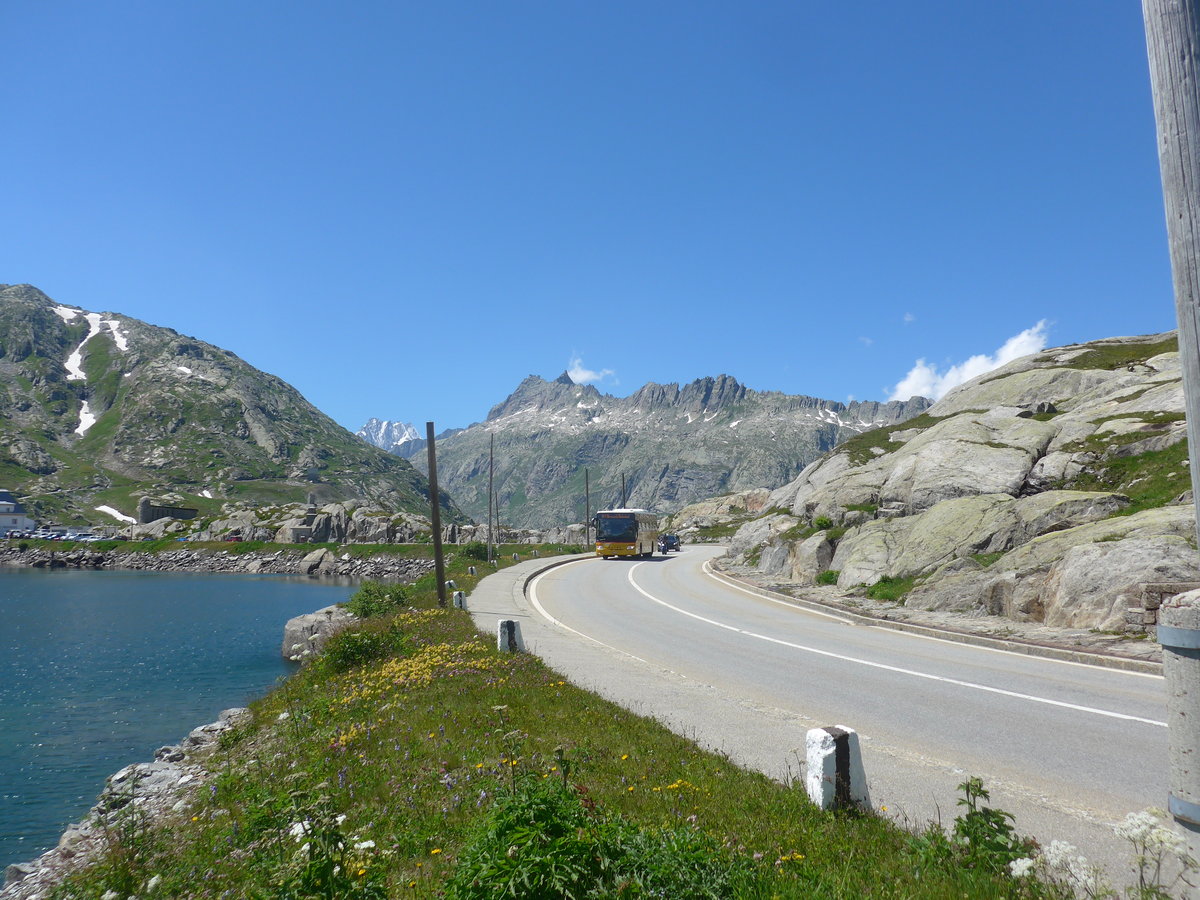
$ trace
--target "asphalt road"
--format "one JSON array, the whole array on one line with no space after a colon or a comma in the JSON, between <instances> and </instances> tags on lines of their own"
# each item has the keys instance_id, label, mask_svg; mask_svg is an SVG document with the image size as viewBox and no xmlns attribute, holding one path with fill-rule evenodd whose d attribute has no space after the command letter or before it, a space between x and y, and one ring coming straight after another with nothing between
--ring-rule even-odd
<instances>
[{"instance_id":1,"label":"asphalt road","mask_svg":"<svg viewBox=\"0 0 1200 900\"><path fill-rule=\"evenodd\" d=\"M586 559L553 568L505 593L481 594L472 608L481 624L496 614L519 619L527 646L573 680L749 766L781 779L799 777L806 730L839 723L859 731L873 804L905 822L951 821L957 813L957 785L971 775L981 775L992 794L991 804L1015 814L1018 829L1043 841L1068 840L1119 878L1130 849L1114 837L1110 827L1128 812L1165 805L1167 790L1165 685L1160 677L1035 657L854 624L737 589L706 575L703 564L722 548L690 546L681 553L645 561Z\"/></svg>"}]
</instances>

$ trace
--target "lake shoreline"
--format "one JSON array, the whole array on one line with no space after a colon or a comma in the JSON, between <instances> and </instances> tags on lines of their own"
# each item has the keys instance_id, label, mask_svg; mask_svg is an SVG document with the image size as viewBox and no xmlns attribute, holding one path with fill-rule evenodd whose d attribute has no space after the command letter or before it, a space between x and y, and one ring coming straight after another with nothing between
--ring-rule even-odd
<instances>
[{"instance_id":1,"label":"lake shoreline","mask_svg":"<svg viewBox=\"0 0 1200 900\"><path fill-rule=\"evenodd\" d=\"M159 730L142 752L124 759L153 759L122 766L120 762L91 776L93 801L80 819L65 819L68 823L37 841L30 856L5 853L6 859L0 859L0 899L47 897L46 891L76 869L87 864L103 844L104 820L123 802L117 794L128 796L131 785L137 783L138 806L152 816L168 814L191 796L190 789L204 782L200 761L218 734L247 712L238 708L223 711L218 721L193 729L194 722L208 722L212 714L205 712L196 717L176 715L183 728L164 733ZM246 576L284 576L280 583L299 581L317 588L327 585L343 594L354 580L366 577L413 580L433 568L432 560L383 557L382 565L337 567L328 578L329 567L300 579L299 563L309 554L297 552L249 552L237 555L221 551L169 551L157 553L99 553L86 550L56 551L0 547L0 571L62 573L50 579L60 593L75 595L75 579L90 572L133 576L176 575L180 578L231 575L230 584L243 582ZM288 621L302 612L296 610L277 620L265 645L264 634L255 639L263 657L281 660L280 645ZM224 694L223 706L270 691L270 681L247 694L242 687ZM154 745L181 733L188 734L182 741L151 752ZM224 601L243 607L236 590L221 591ZM309 610L328 606L319 600L301 608ZM186 703L175 709L191 709Z\"/></svg>"},{"instance_id":2,"label":"lake shoreline","mask_svg":"<svg viewBox=\"0 0 1200 900\"><path fill-rule=\"evenodd\" d=\"M232 552L228 550L176 549L154 552L130 552L114 550L25 548L0 545L0 567L147 571L201 574L243 574L296 575L323 578L391 579L413 581L434 569L434 559L411 558L380 554L369 557L338 556L325 549Z\"/></svg>"}]
</instances>

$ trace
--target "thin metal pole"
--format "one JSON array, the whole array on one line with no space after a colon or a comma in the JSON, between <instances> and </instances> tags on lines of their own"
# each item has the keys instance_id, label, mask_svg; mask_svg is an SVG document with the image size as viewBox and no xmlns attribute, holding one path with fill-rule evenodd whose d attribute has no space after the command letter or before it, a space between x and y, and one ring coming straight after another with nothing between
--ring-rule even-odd
<instances>
[{"instance_id":1,"label":"thin metal pole","mask_svg":"<svg viewBox=\"0 0 1200 900\"><path fill-rule=\"evenodd\" d=\"M437 479L434 428L434 422L428 421L427 426L428 479L432 511L432 525L438 593L438 603L440 607L447 607L445 579L445 568L442 545L439 500L439 492Z\"/></svg>"},{"instance_id":2,"label":"thin metal pole","mask_svg":"<svg viewBox=\"0 0 1200 900\"><path fill-rule=\"evenodd\" d=\"M621 478L622 487L621 490L621 495L622 501L621 506L623 509L627 507L626 479L624 473L622 473Z\"/></svg>"},{"instance_id":3,"label":"thin metal pole","mask_svg":"<svg viewBox=\"0 0 1200 900\"><path fill-rule=\"evenodd\" d=\"M489 471L487 525L488 543L488 561L490 565L494 558L493 552L494 540L493 523L492 525L494 478L494 434L490 434L489 448Z\"/></svg>"},{"instance_id":4,"label":"thin metal pole","mask_svg":"<svg viewBox=\"0 0 1200 900\"><path fill-rule=\"evenodd\" d=\"M584 519L585 529L585 548L591 544L590 525L590 488L589 471L585 467L585 515Z\"/></svg>"},{"instance_id":5,"label":"thin metal pole","mask_svg":"<svg viewBox=\"0 0 1200 900\"><path fill-rule=\"evenodd\" d=\"M1200 73L1200 0L1143 0L1143 10L1178 328L1178 340L1189 447L1191 480L1200 528L1200 287L1200 94L1196 81ZM1188 592L1163 605L1157 635L1163 646L1163 667L1167 697L1169 784L1168 809L1185 832L1190 856L1200 856L1200 766L1196 765L1200 742L1200 597Z\"/></svg>"}]
</instances>

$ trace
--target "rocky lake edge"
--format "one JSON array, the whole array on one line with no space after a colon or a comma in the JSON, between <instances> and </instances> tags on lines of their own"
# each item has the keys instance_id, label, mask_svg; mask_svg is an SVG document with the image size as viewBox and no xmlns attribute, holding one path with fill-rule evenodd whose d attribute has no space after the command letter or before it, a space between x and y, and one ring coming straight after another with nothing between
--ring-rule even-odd
<instances>
[{"instance_id":1,"label":"rocky lake edge","mask_svg":"<svg viewBox=\"0 0 1200 900\"><path fill-rule=\"evenodd\" d=\"M0 891L1 900L42 900L70 873L85 866L108 846L110 834L119 829L124 821L157 819L184 810L197 789L215 775L202 762L220 740L221 735L250 715L246 708L231 708L221 712L217 721L193 729L180 744L161 747L155 754L153 761L130 764L109 777L95 804L81 821L68 826L55 846L31 861L6 865L4 886Z\"/></svg>"},{"instance_id":2,"label":"rocky lake edge","mask_svg":"<svg viewBox=\"0 0 1200 900\"><path fill-rule=\"evenodd\" d=\"M345 553L339 556L326 548L284 549L242 552L223 550L178 549L157 551L100 550L75 548L64 550L0 545L0 567L145 571L202 574L251 574L373 579L402 579L410 582L434 569L433 558L413 558L383 553L358 558Z\"/></svg>"},{"instance_id":3,"label":"rocky lake edge","mask_svg":"<svg viewBox=\"0 0 1200 900\"><path fill-rule=\"evenodd\" d=\"M159 748L153 761L130 764L108 777L96 803L82 821L69 825L56 845L31 861L6 864L4 885L0 892L0 900L40 900L71 871L84 866L105 847L106 835L122 817L135 812L145 818L157 818L185 807L192 792L212 775L202 762L222 734L250 713L243 708L224 710L217 721L194 729L180 744ZM142 571L201 574L253 574L339 578L415 580L434 568L434 560L381 554L367 558L340 557L325 549L254 551L241 553L187 549L151 552L100 551L89 549L62 550L0 546L0 567ZM320 611L290 621L283 626L284 642L294 622L320 616Z\"/></svg>"}]
</instances>

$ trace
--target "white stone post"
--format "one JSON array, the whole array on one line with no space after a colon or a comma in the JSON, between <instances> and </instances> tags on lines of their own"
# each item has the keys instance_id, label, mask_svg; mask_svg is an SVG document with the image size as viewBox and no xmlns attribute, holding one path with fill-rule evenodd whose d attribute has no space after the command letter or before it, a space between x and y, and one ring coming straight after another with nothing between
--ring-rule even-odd
<instances>
[{"instance_id":1,"label":"white stone post","mask_svg":"<svg viewBox=\"0 0 1200 900\"><path fill-rule=\"evenodd\" d=\"M519 622L509 619L500 619L498 623L498 630L497 647L500 652L525 652L525 646L521 634Z\"/></svg>"},{"instance_id":2,"label":"white stone post","mask_svg":"<svg viewBox=\"0 0 1200 900\"><path fill-rule=\"evenodd\" d=\"M454 609L466 609L466 593L463 591L455 591L452 596Z\"/></svg>"},{"instance_id":3,"label":"white stone post","mask_svg":"<svg viewBox=\"0 0 1200 900\"><path fill-rule=\"evenodd\" d=\"M868 811L871 807L857 732L845 726L838 726L810 729L806 736L806 788L810 799L822 809L858 807Z\"/></svg>"}]
</instances>

